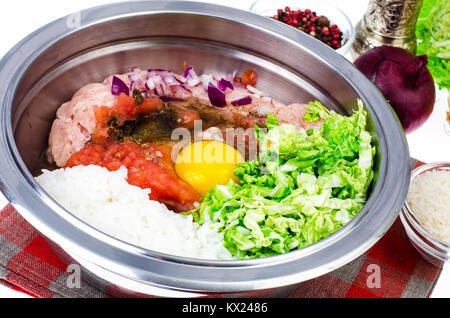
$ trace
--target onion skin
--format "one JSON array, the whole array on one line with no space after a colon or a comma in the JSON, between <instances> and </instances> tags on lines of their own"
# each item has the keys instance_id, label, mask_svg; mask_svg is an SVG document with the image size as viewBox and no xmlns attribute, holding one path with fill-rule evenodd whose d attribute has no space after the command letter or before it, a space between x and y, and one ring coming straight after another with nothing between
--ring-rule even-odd
<instances>
[{"instance_id":1,"label":"onion skin","mask_svg":"<svg viewBox=\"0 0 450 318\"><path fill-rule=\"evenodd\" d=\"M389 46L380 46L367 51L360 56L354 61L354 65L374 83L392 107L401 123L405 134L409 134L422 126L432 113L435 101L435 87L433 79L427 67L427 55L415 56L405 49Z\"/></svg>"}]
</instances>

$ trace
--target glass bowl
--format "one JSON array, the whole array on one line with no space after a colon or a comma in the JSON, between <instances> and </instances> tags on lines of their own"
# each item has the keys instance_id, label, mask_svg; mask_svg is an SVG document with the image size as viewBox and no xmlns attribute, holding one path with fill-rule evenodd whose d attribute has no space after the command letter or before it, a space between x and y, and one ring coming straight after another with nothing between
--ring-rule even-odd
<instances>
[{"instance_id":1,"label":"glass bowl","mask_svg":"<svg viewBox=\"0 0 450 318\"><path fill-rule=\"evenodd\" d=\"M404 206L400 213L400 218L406 231L406 233L412 244L423 257L434 265L441 267L450 259L450 244L446 243L439 239L422 226L414 214L406 199ZM436 163L432 163L421 165L413 170L411 176L411 181L419 175L429 171L437 170L441 171L450 171L450 162L440 162Z\"/></svg>"},{"instance_id":2,"label":"glass bowl","mask_svg":"<svg viewBox=\"0 0 450 318\"><path fill-rule=\"evenodd\" d=\"M327 17L332 24L336 24L343 34L342 46L335 51L346 57L351 58L349 56L351 48L355 35L355 29L353 24L346 14L341 9L337 7L330 1L316 1L294 0L279 1L275 0L256 0L251 6L249 10L253 12L270 18L277 14L277 9L284 9L287 5L292 10L302 10L309 9L318 15L323 15Z\"/></svg>"}]
</instances>

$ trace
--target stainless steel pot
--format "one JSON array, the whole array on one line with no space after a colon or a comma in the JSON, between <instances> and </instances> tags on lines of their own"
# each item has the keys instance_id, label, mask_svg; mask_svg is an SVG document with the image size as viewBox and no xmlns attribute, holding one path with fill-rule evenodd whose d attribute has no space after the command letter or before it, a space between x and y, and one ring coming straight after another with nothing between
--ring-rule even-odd
<instances>
[{"instance_id":1,"label":"stainless steel pot","mask_svg":"<svg viewBox=\"0 0 450 318\"><path fill-rule=\"evenodd\" d=\"M395 115L375 86L348 61L322 43L286 25L255 14L217 5L180 1L144 1L113 4L82 11L79 16L81 24L75 28L66 17L53 22L34 32L15 46L0 62L0 122L0 189L19 212L52 243L56 251L68 261L80 263L93 280L110 282L129 291L161 296L196 296L214 293L235 293L276 288L293 285L329 272L353 260L373 245L387 230L398 215L406 196L410 176L409 155L404 135ZM369 128L378 151L375 164L376 176L370 197L362 211L341 230L314 245L283 255L243 261L218 261L183 258L149 251L115 239L87 225L52 200L34 180L43 163L49 129L57 108L85 84L103 80L107 75L128 71L130 67L165 68L180 72L185 60L201 72L222 74L251 68L259 74L258 88L285 102L317 100L340 112L349 113L355 108L357 97L363 100L369 113Z\"/></svg>"}]
</instances>

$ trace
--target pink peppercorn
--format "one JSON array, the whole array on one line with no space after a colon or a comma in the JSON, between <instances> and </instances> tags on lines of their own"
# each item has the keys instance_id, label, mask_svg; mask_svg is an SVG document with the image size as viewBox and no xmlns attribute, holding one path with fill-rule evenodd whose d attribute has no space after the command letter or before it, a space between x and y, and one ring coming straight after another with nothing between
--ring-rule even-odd
<instances>
[{"instance_id":1,"label":"pink peppercorn","mask_svg":"<svg viewBox=\"0 0 450 318\"><path fill-rule=\"evenodd\" d=\"M276 15L272 16L273 19L280 21L296 28L312 36L335 49L342 47L342 34L336 24L331 24L328 18L324 16L317 16L316 13L309 9L301 10L293 10L287 6L283 9L278 9Z\"/></svg>"}]
</instances>

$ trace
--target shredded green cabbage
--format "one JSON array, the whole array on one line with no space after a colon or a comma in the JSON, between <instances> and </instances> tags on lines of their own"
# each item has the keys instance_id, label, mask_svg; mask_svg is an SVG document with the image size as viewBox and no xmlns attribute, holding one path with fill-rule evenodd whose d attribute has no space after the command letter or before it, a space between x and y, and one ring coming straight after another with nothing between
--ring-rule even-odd
<instances>
[{"instance_id":1,"label":"shredded green cabbage","mask_svg":"<svg viewBox=\"0 0 450 318\"><path fill-rule=\"evenodd\" d=\"M450 0L424 0L422 6L416 25L417 50L416 55L428 55L428 67L436 84L441 89L445 88L450 89Z\"/></svg>"},{"instance_id":2,"label":"shredded green cabbage","mask_svg":"<svg viewBox=\"0 0 450 318\"><path fill-rule=\"evenodd\" d=\"M371 145L371 135L365 130L366 122L366 113L363 108L362 102L358 100L358 110L350 116L343 116L327 109L318 102L312 102L305 117L312 121L325 119L320 129L298 130L291 124L279 124L275 116L269 115L267 122L267 134L257 127L256 134L260 142L260 154L257 160L249 161L239 165L234 172L238 179L238 183L231 181L226 185L217 185L209 191L197 209L191 212L200 224L209 221L221 223L219 227L224 235L224 246L236 257L242 259L261 257L284 253L310 245L326 237L335 232L351 220L364 207L369 187L374 176L373 163L375 147Z\"/></svg>"}]
</instances>

